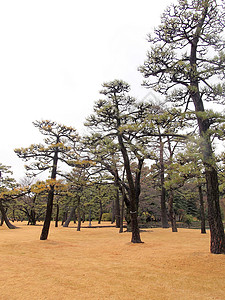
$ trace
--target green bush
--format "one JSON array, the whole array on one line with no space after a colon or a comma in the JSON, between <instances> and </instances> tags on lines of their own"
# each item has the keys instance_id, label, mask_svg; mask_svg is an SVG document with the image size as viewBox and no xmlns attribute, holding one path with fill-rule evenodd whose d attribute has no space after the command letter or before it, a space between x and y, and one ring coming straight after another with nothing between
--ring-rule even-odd
<instances>
[{"instance_id":1,"label":"green bush","mask_svg":"<svg viewBox=\"0 0 225 300\"><path fill-rule=\"evenodd\" d=\"M194 220L193 221L193 216L188 214L186 215L184 215L183 220L183 221L188 227L189 229L190 227Z\"/></svg>"},{"instance_id":2,"label":"green bush","mask_svg":"<svg viewBox=\"0 0 225 300\"><path fill-rule=\"evenodd\" d=\"M112 216L111 213L103 213L102 217L102 221L111 221L112 220Z\"/></svg>"}]
</instances>

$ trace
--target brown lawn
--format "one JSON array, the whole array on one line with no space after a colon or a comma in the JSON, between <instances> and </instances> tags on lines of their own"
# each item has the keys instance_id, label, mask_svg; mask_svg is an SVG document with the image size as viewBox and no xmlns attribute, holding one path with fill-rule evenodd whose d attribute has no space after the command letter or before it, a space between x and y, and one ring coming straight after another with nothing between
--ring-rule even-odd
<instances>
[{"instance_id":1,"label":"brown lawn","mask_svg":"<svg viewBox=\"0 0 225 300\"><path fill-rule=\"evenodd\" d=\"M130 233L119 234L117 228L83 228L80 233L72 226L68 228L56 228L52 226L48 241L39 241L41 226L28 226L23 223L18 223L20 229L10 230L4 226L0 228L0 300L52 299L56 300L85 299L160 299L221 299L225 299L225 255L213 255L209 253L209 233L202 236L198 230L180 229L178 233L172 233L170 229L150 229L140 233L145 244L130 244Z\"/></svg>"}]
</instances>

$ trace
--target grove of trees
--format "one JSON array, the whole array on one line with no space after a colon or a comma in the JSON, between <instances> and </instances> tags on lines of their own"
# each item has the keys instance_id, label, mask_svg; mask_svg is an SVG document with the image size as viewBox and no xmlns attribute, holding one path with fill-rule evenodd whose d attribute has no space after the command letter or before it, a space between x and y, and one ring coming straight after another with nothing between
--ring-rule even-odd
<instances>
[{"instance_id":1,"label":"grove of trees","mask_svg":"<svg viewBox=\"0 0 225 300\"><path fill-rule=\"evenodd\" d=\"M15 153L26 162L27 177L21 183L16 183L11 176L10 167L0 165L1 176L0 199L1 225L5 222L9 228L16 228L11 222L15 220L27 220L29 225L35 225L37 221L44 221L40 240L47 240L52 219L57 227L59 219L65 227L72 221L78 223L77 230L82 230L82 221L88 220L91 227L91 220L105 220L116 221L119 232L123 232L125 220L127 231L131 231L131 243L142 243L139 225L147 227L146 223L165 228L171 227L173 232L177 232L180 223L190 226L193 220L200 223L201 233L206 233L206 224L210 230L210 252L216 254L225 253L224 216L221 206L224 202L224 155L222 151L225 126L225 116L222 110L225 98L225 83L224 79L225 57L224 46L225 4L223 0L178 0L177 4L173 4L166 8L161 18L161 23L148 37L150 47L145 61L139 69L145 79L143 85L161 94L157 103L151 99L141 101L130 96L130 85L121 79L103 83L100 93L101 98L95 102L92 114L87 117L85 124L88 133L80 137L75 129L49 120L35 121L34 125L44 137L44 144L33 144L26 148L15 149ZM212 108L212 103L216 103L218 108L215 112Z\"/></svg>"}]
</instances>

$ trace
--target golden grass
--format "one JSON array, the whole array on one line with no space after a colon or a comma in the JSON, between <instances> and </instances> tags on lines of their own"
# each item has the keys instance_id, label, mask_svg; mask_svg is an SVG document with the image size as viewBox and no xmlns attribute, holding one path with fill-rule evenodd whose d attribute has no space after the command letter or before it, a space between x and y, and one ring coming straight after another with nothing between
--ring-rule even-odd
<instances>
[{"instance_id":1,"label":"golden grass","mask_svg":"<svg viewBox=\"0 0 225 300\"><path fill-rule=\"evenodd\" d=\"M198 230L180 229L178 233L172 233L170 229L148 229L141 233L144 244L130 244L130 233L119 234L117 228L82 228L80 233L73 227L65 228L61 227L57 228L51 227L48 241L40 241L39 238L41 230L40 226L28 226L23 223L18 223L20 229L10 230L4 226L0 228L0 300L52 299L56 300L85 299L160 299L221 299L225 299L225 255L213 255L209 253L209 233L202 236Z\"/></svg>"}]
</instances>

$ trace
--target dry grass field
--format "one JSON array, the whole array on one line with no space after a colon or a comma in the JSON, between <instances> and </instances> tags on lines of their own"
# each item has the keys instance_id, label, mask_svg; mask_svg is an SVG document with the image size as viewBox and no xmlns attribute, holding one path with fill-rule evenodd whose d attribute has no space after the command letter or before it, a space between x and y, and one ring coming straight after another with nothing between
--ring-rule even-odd
<instances>
[{"instance_id":1,"label":"dry grass field","mask_svg":"<svg viewBox=\"0 0 225 300\"><path fill-rule=\"evenodd\" d=\"M28 226L23 223L18 223L20 229L10 230L4 226L0 227L0 299L9 300L37 300L52 299L56 300L85 299L121 299L125 300L140 299L163 299L167 300L174 299L225 299L225 255L213 255L209 253L209 233L202 236L198 230L180 229L178 233L172 233L170 229L147 229L141 233L143 244L130 244L130 233L119 234L117 228L83 228L78 233L74 225L68 228L61 227L57 228L51 227L48 241L39 241L41 226Z\"/></svg>"}]
</instances>

